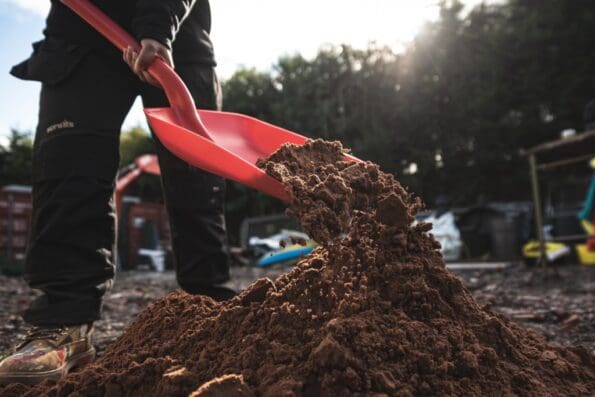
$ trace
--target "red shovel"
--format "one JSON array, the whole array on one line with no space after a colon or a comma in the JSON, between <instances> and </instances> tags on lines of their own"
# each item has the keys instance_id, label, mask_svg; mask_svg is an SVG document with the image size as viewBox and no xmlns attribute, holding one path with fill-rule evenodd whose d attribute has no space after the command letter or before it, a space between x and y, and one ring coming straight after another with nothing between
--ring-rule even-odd
<instances>
[{"instance_id":1,"label":"red shovel","mask_svg":"<svg viewBox=\"0 0 595 397\"><path fill-rule=\"evenodd\" d=\"M285 186L254 165L259 158L266 158L285 143L304 144L308 138L303 136L245 115L218 111L197 110L188 89L173 69L160 59L156 59L148 69L151 76L158 81L165 92L171 107L146 109L144 111L153 130L165 147L178 157L194 166L261 191L285 201L291 200ZM122 51L130 46L139 52L140 46L137 41L88 0L62 0L62 2L97 30Z\"/></svg>"}]
</instances>

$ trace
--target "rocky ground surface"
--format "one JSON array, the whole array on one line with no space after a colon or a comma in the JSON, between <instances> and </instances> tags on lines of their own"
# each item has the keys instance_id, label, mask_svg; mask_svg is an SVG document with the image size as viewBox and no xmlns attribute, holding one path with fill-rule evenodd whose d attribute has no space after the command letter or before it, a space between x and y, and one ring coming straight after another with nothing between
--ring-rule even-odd
<instances>
[{"instance_id":1,"label":"rocky ground surface","mask_svg":"<svg viewBox=\"0 0 595 397\"><path fill-rule=\"evenodd\" d=\"M478 302L485 305L524 326L538 330L550 341L563 345L580 344L595 352L595 267L583 266L566 266L555 269L527 268L522 265L512 265L506 269L488 270L452 270L459 276ZM174 272L129 271L119 273L112 289L105 298L103 319L95 324L95 341L99 354L119 336L136 315L157 298L177 288ZM10 352L11 346L26 333L26 326L19 315L36 295L21 278L0 276L0 357ZM283 273L284 269L264 269L249 267L234 267L232 271L232 279L227 285L238 290L245 288L255 280L262 277L275 278Z\"/></svg>"}]
</instances>

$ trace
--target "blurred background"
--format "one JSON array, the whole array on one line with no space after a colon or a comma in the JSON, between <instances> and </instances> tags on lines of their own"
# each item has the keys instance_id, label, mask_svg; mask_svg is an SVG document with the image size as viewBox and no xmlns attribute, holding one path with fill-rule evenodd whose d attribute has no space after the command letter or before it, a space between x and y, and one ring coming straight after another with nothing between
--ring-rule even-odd
<instances>
[{"instance_id":1,"label":"blurred background","mask_svg":"<svg viewBox=\"0 0 595 397\"><path fill-rule=\"evenodd\" d=\"M338 140L360 158L376 162L424 200L428 209L417 218L432 221L447 260L523 260L528 263L541 259L589 263L594 260L588 244L593 211L591 158L595 155L595 138L588 132L595 128L595 9L589 0L432 1L323 1L266 1L244 2L230 0L213 2L213 36L224 95L224 110L247 114L314 138ZM121 179L128 176L118 189L121 195L119 264L125 269L156 260L139 254L139 249L162 251L163 267L168 268L168 230L154 158L152 141L138 102L127 118L121 137ZM3 93L0 109L0 179L2 207L0 254L6 263L23 260L28 230L32 134L36 120L38 84L21 82L3 73L0 82ZM253 264L277 244L282 230L299 232L299 226L283 215L283 203L230 181L226 201L229 236L240 264ZM49 1L2 0L0 16L3 71L28 56L31 42L39 38Z\"/></svg>"}]
</instances>

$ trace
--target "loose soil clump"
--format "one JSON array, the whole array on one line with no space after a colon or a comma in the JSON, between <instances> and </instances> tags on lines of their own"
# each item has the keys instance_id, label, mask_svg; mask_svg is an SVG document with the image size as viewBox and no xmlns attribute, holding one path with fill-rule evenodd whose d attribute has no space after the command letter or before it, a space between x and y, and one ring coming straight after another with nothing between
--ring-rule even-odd
<instances>
[{"instance_id":1,"label":"loose soil clump","mask_svg":"<svg viewBox=\"0 0 595 397\"><path fill-rule=\"evenodd\" d=\"M146 309L97 362L55 384L48 382L28 391L29 395L92 395L295 396L383 395L394 396L443 395L561 395L578 396L595 394L595 361L592 353L580 347L556 348L535 332L524 330L477 304L459 280L447 270L438 251L439 245L428 232L432 225L414 222L414 216L423 204L399 184L392 175L383 173L376 164L347 160L340 143L315 140L301 147L287 145L259 164L268 173L286 184L294 200L288 211L298 217L306 232L322 244L293 269L275 281L260 279L234 299L223 303L179 292L172 293ZM22 386L11 385L0 394L26 393Z\"/></svg>"}]
</instances>

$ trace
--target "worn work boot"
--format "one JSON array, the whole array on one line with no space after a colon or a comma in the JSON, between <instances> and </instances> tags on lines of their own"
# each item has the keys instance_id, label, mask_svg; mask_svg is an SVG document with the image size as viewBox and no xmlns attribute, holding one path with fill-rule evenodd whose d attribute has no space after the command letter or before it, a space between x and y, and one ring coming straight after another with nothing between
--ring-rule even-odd
<instances>
[{"instance_id":1,"label":"worn work boot","mask_svg":"<svg viewBox=\"0 0 595 397\"><path fill-rule=\"evenodd\" d=\"M50 378L56 380L66 375L72 368L85 365L93 361L95 357L95 350L91 343L92 325L73 326L52 328L35 327L30 330L25 339L16 349L15 353L0 361L0 384L17 383L34 384Z\"/></svg>"}]
</instances>

